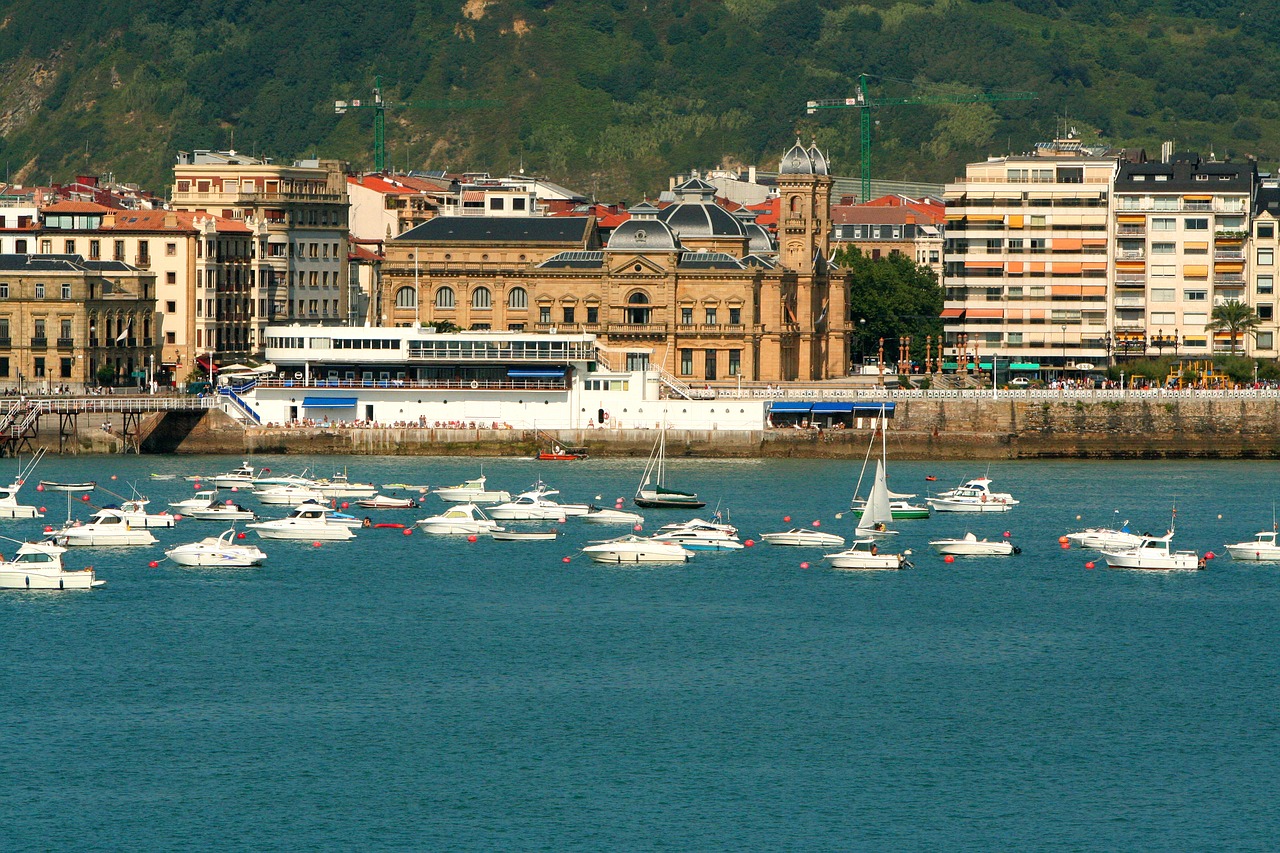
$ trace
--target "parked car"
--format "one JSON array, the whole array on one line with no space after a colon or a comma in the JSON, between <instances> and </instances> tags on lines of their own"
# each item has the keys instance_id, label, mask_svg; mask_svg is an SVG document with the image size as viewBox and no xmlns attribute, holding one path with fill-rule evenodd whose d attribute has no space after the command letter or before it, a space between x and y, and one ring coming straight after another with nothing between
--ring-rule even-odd
<instances>
[{"instance_id":1,"label":"parked car","mask_svg":"<svg viewBox=\"0 0 1280 853\"><path fill-rule=\"evenodd\" d=\"M1009 382L1010 387L1025 387L1030 385L1031 381L1024 377L1016 377Z\"/></svg>"}]
</instances>

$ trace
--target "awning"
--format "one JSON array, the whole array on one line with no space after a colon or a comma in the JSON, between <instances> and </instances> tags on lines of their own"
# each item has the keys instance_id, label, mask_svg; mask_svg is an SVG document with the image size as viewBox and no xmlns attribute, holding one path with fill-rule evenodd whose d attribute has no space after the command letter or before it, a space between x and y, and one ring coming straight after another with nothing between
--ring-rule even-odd
<instances>
[{"instance_id":1,"label":"awning","mask_svg":"<svg viewBox=\"0 0 1280 853\"><path fill-rule=\"evenodd\" d=\"M966 193L963 189L946 189L943 194L943 199L961 199L965 197Z\"/></svg>"},{"instance_id":2,"label":"awning","mask_svg":"<svg viewBox=\"0 0 1280 853\"><path fill-rule=\"evenodd\" d=\"M966 269L1003 269L1003 261L966 261L964 265Z\"/></svg>"},{"instance_id":3,"label":"awning","mask_svg":"<svg viewBox=\"0 0 1280 853\"><path fill-rule=\"evenodd\" d=\"M1020 229L1024 227L1024 215L1009 215L1008 217L1007 224L1009 228Z\"/></svg>"},{"instance_id":4,"label":"awning","mask_svg":"<svg viewBox=\"0 0 1280 853\"><path fill-rule=\"evenodd\" d=\"M949 222L960 221L965 221L965 213L945 213L945 220Z\"/></svg>"},{"instance_id":5,"label":"awning","mask_svg":"<svg viewBox=\"0 0 1280 853\"><path fill-rule=\"evenodd\" d=\"M897 404L893 402L857 402L853 404L853 410L856 414L864 416L869 415L878 415L883 411L886 415L893 414Z\"/></svg>"},{"instance_id":6,"label":"awning","mask_svg":"<svg viewBox=\"0 0 1280 853\"><path fill-rule=\"evenodd\" d=\"M941 312L941 317L945 319L950 318L960 318L964 316L966 308L946 308Z\"/></svg>"},{"instance_id":7,"label":"awning","mask_svg":"<svg viewBox=\"0 0 1280 853\"><path fill-rule=\"evenodd\" d=\"M831 414L852 413L854 410L854 404L850 402L819 402L812 405L812 414Z\"/></svg>"},{"instance_id":8,"label":"awning","mask_svg":"<svg viewBox=\"0 0 1280 853\"><path fill-rule=\"evenodd\" d=\"M563 370L520 368L511 368L507 370L508 378L534 379L551 378L560 379L565 375Z\"/></svg>"},{"instance_id":9,"label":"awning","mask_svg":"<svg viewBox=\"0 0 1280 853\"><path fill-rule=\"evenodd\" d=\"M1016 362L1009 365L1009 369L1016 371L1036 371L1040 369L1040 363L1020 363Z\"/></svg>"},{"instance_id":10,"label":"awning","mask_svg":"<svg viewBox=\"0 0 1280 853\"><path fill-rule=\"evenodd\" d=\"M1146 215L1120 214L1116 216L1118 223L1125 224L1145 224L1146 220Z\"/></svg>"},{"instance_id":11,"label":"awning","mask_svg":"<svg viewBox=\"0 0 1280 853\"><path fill-rule=\"evenodd\" d=\"M1184 277L1205 277L1208 273L1208 269L1207 265L1188 265L1183 267L1183 273Z\"/></svg>"},{"instance_id":12,"label":"awning","mask_svg":"<svg viewBox=\"0 0 1280 853\"><path fill-rule=\"evenodd\" d=\"M1213 196L1209 194L1196 195L1188 194L1183 196L1183 200L1188 201L1212 201Z\"/></svg>"},{"instance_id":13,"label":"awning","mask_svg":"<svg viewBox=\"0 0 1280 853\"><path fill-rule=\"evenodd\" d=\"M792 413L796 414L809 413L813 406L813 403L801 402L776 401L770 403L770 413Z\"/></svg>"},{"instance_id":14,"label":"awning","mask_svg":"<svg viewBox=\"0 0 1280 853\"><path fill-rule=\"evenodd\" d=\"M1078 238L1065 238L1055 237L1052 241L1052 251L1079 251L1082 247L1082 239Z\"/></svg>"},{"instance_id":15,"label":"awning","mask_svg":"<svg viewBox=\"0 0 1280 853\"><path fill-rule=\"evenodd\" d=\"M209 372L217 372L218 368L215 366L211 366L210 359L206 356L197 356L195 360L202 370Z\"/></svg>"},{"instance_id":16,"label":"awning","mask_svg":"<svg viewBox=\"0 0 1280 853\"><path fill-rule=\"evenodd\" d=\"M1183 247L1184 251L1192 251L1207 252L1209 247L1208 241L1189 241L1184 243Z\"/></svg>"},{"instance_id":17,"label":"awning","mask_svg":"<svg viewBox=\"0 0 1280 853\"><path fill-rule=\"evenodd\" d=\"M967 310L967 318L972 319L976 318L983 319L999 319L1004 317L1004 309L989 309L971 308Z\"/></svg>"},{"instance_id":18,"label":"awning","mask_svg":"<svg viewBox=\"0 0 1280 853\"><path fill-rule=\"evenodd\" d=\"M353 397L304 397L302 404L303 408L354 408L357 404L357 399Z\"/></svg>"}]
</instances>

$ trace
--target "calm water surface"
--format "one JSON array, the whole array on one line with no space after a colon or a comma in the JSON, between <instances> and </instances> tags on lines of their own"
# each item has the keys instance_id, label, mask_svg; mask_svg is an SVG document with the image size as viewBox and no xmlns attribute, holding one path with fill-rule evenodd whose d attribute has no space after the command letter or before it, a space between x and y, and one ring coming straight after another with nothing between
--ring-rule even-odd
<instances>
[{"instance_id":1,"label":"calm water surface","mask_svg":"<svg viewBox=\"0 0 1280 853\"><path fill-rule=\"evenodd\" d=\"M599 531L570 518L560 542L495 543L366 529L351 543L268 543L265 568L217 571L147 566L166 546L220 532L216 526L186 520L148 549L75 549L68 565L94 564L109 584L90 593L0 594L0 691L7 709L0 727L0 845L4 849L791 849L1269 849L1280 835L1276 769L1280 764L1280 693L1276 686L1280 568L1212 561L1209 571L1165 576L1084 568L1088 552L1060 550L1056 537L1078 525L1131 520L1136 528L1164 530L1176 502L1179 546L1214 550L1272 525L1277 463L998 463L989 474L1024 502L1009 514L897 522L900 545L916 550L915 571L866 574L823 569L820 550L757 546L734 554L703 554L681 567L607 568L576 554ZM826 461L674 462L674 482L724 505L746 538L819 519L827 531L851 533L847 504L858 464ZM159 505L192 492L190 482L149 482L149 472L223 472L239 460L224 457L47 459L34 479L96 479L122 493L134 482ZM573 502L631 496L643 461L484 461L491 485L516 491L541 474ZM450 485L479 472L479 460L257 458L276 472L349 467L352 479ZM1021 556L943 562L924 543L970 529L992 537L1010 530ZM982 466L892 464L891 489L923 492L983 473ZM65 519L66 497L27 488L22 496ZM432 496L421 510L377 513L377 520L409 523L444 506ZM14 521L0 532L36 536L43 523ZM648 511L647 529L689 515Z\"/></svg>"}]
</instances>

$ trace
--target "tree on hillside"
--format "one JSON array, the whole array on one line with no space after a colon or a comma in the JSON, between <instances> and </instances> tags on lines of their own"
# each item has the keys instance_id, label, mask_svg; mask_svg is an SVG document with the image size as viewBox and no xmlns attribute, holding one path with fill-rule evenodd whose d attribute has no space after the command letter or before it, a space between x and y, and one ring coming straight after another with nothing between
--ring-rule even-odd
<instances>
[{"instance_id":1,"label":"tree on hillside","mask_svg":"<svg viewBox=\"0 0 1280 853\"><path fill-rule=\"evenodd\" d=\"M866 355L877 351L880 337L885 339L887 350L905 336L912 337L912 358L923 357L926 335L942 335L941 313L943 302L943 291L933 271L898 253L874 259L852 246L838 249L833 262L843 274L847 289L850 325L854 336L853 345L855 355Z\"/></svg>"},{"instance_id":2,"label":"tree on hillside","mask_svg":"<svg viewBox=\"0 0 1280 853\"><path fill-rule=\"evenodd\" d=\"M1231 355L1235 356L1237 352L1237 338L1242 333L1255 333L1262 320L1252 307L1233 299L1214 307L1210 315L1211 319L1205 326L1207 332L1227 331L1231 337Z\"/></svg>"}]
</instances>

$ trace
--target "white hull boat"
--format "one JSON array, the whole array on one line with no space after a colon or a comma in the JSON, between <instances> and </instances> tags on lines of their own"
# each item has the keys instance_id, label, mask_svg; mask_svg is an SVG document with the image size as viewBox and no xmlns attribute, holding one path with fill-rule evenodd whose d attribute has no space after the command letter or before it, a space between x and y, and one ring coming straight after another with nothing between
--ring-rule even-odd
<instances>
[{"instance_id":1,"label":"white hull boat","mask_svg":"<svg viewBox=\"0 0 1280 853\"><path fill-rule=\"evenodd\" d=\"M968 481L961 486L927 499L927 503L935 510L941 512L959 512L978 513L1007 512L1020 503L1009 493L997 493L991 490L991 480L985 476Z\"/></svg>"},{"instance_id":2,"label":"white hull boat","mask_svg":"<svg viewBox=\"0 0 1280 853\"><path fill-rule=\"evenodd\" d=\"M911 552L907 551L900 553L880 553L877 540L869 538L854 540L846 551L825 555L824 559L828 560L833 568L842 569L873 570L894 570L912 567L907 558Z\"/></svg>"},{"instance_id":3,"label":"white hull boat","mask_svg":"<svg viewBox=\"0 0 1280 853\"><path fill-rule=\"evenodd\" d=\"M312 487L319 491L325 498L370 498L377 493L379 487L370 483L353 483L348 480L345 474L337 474L330 478L317 480Z\"/></svg>"},{"instance_id":4,"label":"white hull boat","mask_svg":"<svg viewBox=\"0 0 1280 853\"><path fill-rule=\"evenodd\" d=\"M1107 551L1120 551L1138 547L1144 538L1140 535L1129 532L1127 520L1120 530L1105 528L1089 528L1077 532L1066 534L1068 540L1074 545L1088 550Z\"/></svg>"},{"instance_id":5,"label":"white hull boat","mask_svg":"<svg viewBox=\"0 0 1280 853\"><path fill-rule=\"evenodd\" d=\"M496 541L547 541L556 540L558 536L558 530L540 531L514 531L501 528L496 528L490 531L491 538Z\"/></svg>"},{"instance_id":6,"label":"white hull boat","mask_svg":"<svg viewBox=\"0 0 1280 853\"><path fill-rule=\"evenodd\" d=\"M738 532L737 528L727 523L714 522L701 519L692 519L687 521L666 524L659 528L659 532L690 530L696 530L717 531L729 536L736 536Z\"/></svg>"},{"instance_id":7,"label":"white hull boat","mask_svg":"<svg viewBox=\"0 0 1280 853\"><path fill-rule=\"evenodd\" d=\"M328 517L331 511L328 507L315 504L305 504L296 507L286 518L253 523L246 525L264 539L331 541L343 541L356 538L352 528L344 524L332 523Z\"/></svg>"},{"instance_id":8,"label":"white hull boat","mask_svg":"<svg viewBox=\"0 0 1280 853\"><path fill-rule=\"evenodd\" d=\"M1249 562L1280 562L1280 547L1277 543L1277 533L1273 531L1264 531L1257 533L1254 540L1225 545L1233 560Z\"/></svg>"},{"instance_id":9,"label":"white hull boat","mask_svg":"<svg viewBox=\"0 0 1280 853\"><path fill-rule=\"evenodd\" d=\"M18 474L13 483L6 488L0 488L0 519L19 519L44 518L38 507L18 504L18 494L31 473L44 456L45 451L42 447L36 454L33 459L24 466L20 466Z\"/></svg>"},{"instance_id":10,"label":"white hull boat","mask_svg":"<svg viewBox=\"0 0 1280 853\"><path fill-rule=\"evenodd\" d=\"M459 485L437 489L432 492L447 502L480 504L485 503L503 503L511 501L511 496L508 491L500 490L488 490L486 486L487 478L483 475L474 479L465 481Z\"/></svg>"},{"instance_id":11,"label":"white hull boat","mask_svg":"<svg viewBox=\"0 0 1280 853\"><path fill-rule=\"evenodd\" d=\"M856 536L861 539L887 537L897 533L889 528L893 520L890 493L887 486L887 424L882 417L879 430L881 438L882 455L876 462L870 493L865 501L855 531ZM855 490L860 489L862 477L867 466L864 459L863 473L860 472L859 483ZM868 452L868 457L873 449L875 435L873 432Z\"/></svg>"},{"instance_id":12,"label":"white hull boat","mask_svg":"<svg viewBox=\"0 0 1280 853\"><path fill-rule=\"evenodd\" d=\"M69 589L87 589L105 584L105 580L98 580L92 567L76 571L65 570L61 557L66 548L47 542L22 543L13 561L0 560L0 589L60 590Z\"/></svg>"},{"instance_id":13,"label":"white hull boat","mask_svg":"<svg viewBox=\"0 0 1280 853\"><path fill-rule=\"evenodd\" d=\"M146 513L146 507L149 502L145 499L126 500L118 508L131 527L154 528L173 528L177 522L176 516L165 511L158 513Z\"/></svg>"},{"instance_id":14,"label":"white hull boat","mask_svg":"<svg viewBox=\"0 0 1280 853\"><path fill-rule=\"evenodd\" d=\"M417 521L415 525L425 533L447 535L485 535L499 527L496 521L489 518L479 506L473 503L463 503L449 508L442 514Z\"/></svg>"},{"instance_id":15,"label":"white hull boat","mask_svg":"<svg viewBox=\"0 0 1280 853\"><path fill-rule=\"evenodd\" d=\"M255 545L247 544L236 544L236 531L232 527L218 537L207 537L196 542L170 548L165 553L167 558L179 565L187 567L248 567L260 565L268 556Z\"/></svg>"},{"instance_id":16,"label":"white hull boat","mask_svg":"<svg viewBox=\"0 0 1280 853\"><path fill-rule=\"evenodd\" d=\"M581 517L584 522L599 524L643 524L644 518L641 514L618 509L589 507L588 512Z\"/></svg>"},{"instance_id":17,"label":"white hull boat","mask_svg":"<svg viewBox=\"0 0 1280 853\"><path fill-rule=\"evenodd\" d=\"M705 501L700 500L697 494L668 488L666 484L665 463L665 445L666 425L664 421L650 456L633 500L634 504L642 508L656 508L697 509L705 506Z\"/></svg>"},{"instance_id":18,"label":"white hull boat","mask_svg":"<svg viewBox=\"0 0 1280 853\"><path fill-rule=\"evenodd\" d=\"M1104 551L1103 556L1110 568L1119 568L1160 571L1193 571L1204 567L1198 552L1185 550L1177 551L1172 550L1171 541L1175 532L1171 530L1162 537L1143 536L1140 546L1130 549L1114 551Z\"/></svg>"},{"instance_id":19,"label":"white hull boat","mask_svg":"<svg viewBox=\"0 0 1280 853\"><path fill-rule=\"evenodd\" d=\"M211 481L213 485L219 488L246 487L251 487L255 485L254 474L255 468L246 461L232 471L214 476Z\"/></svg>"},{"instance_id":20,"label":"white hull boat","mask_svg":"<svg viewBox=\"0 0 1280 853\"><path fill-rule=\"evenodd\" d=\"M838 547L845 544L845 539L840 536L807 528L794 528L784 532L761 534L759 539L772 545L805 547Z\"/></svg>"},{"instance_id":21,"label":"white hull boat","mask_svg":"<svg viewBox=\"0 0 1280 853\"><path fill-rule=\"evenodd\" d=\"M125 516L118 510L104 508L95 513L88 522L81 524L77 522L51 534L50 538L59 545L66 547L95 547L140 546L154 544L157 540L147 529L132 527Z\"/></svg>"},{"instance_id":22,"label":"white hull boat","mask_svg":"<svg viewBox=\"0 0 1280 853\"><path fill-rule=\"evenodd\" d=\"M514 500L491 507L488 511L488 515L495 520L558 520L565 517L586 515L589 511L588 505L562 505L550 500L550 496L560 494L557 490L545 488L540 482L534 489L518 495Z\"/></svg>"},{"instance_id":23,"label":"white hull boat","mask_svg":"<svg viewBox=\"0 0 1280 853\"><path fill-rule=\"evenodd\" d=\"M690 553L678 545L628 534L617 539L590 544L581 551L595 562L616 564L639 563L688 562Z\"/></svg>"},{"instance_id":24,"label":"white hull boat","mask_svg":"<svg viewBox=\"0 0 1280 853\"><path fill-rule=\"evenodd\" d=\"M96 482L92 481L76 482L77 483L65 482L41 481L39 484L47 490L70 492L92 492L96 487Z\"/></svg>"},{"instance_id":25,"label":"white hull boat","mask_svg":"<svg viewBox=\"0 0 1280 853\"><path fill-rule=\"evenodd\" d=\"M195 493L193 497L180 501L168 503L170 508L178 510L183 513L193 509L199 509L207 507L215 500L217 494L216 490L202 490Z\"/></svg>"},{"instance_id":26,"label":"white hull boat","mask_svg":"<svg viewBox=\"0 0 1280 853\"><path fill-rule=\"evenodd\" d=\"M320 502L328 500L320 491L312 487L296 485L275 485L254 490L253 494L260 502L266 505L284 505L295 506L308 501Z\"/></svg>"},{"instance_id":27,"label":"white hull boat","mask_svg":"<svg viewBox=\"0 0 1280 853\"><path fill-rule=\"evenodd\" d=\"M939 554L957 556L1007 556L1020 553L1020 549L1007 540L996 540L978 539L975 534L970 532L958 539L942 539L929 541L929 545L935 549Z\"/></svg>"},{"instance_id":28,"label":"white hull boat","mask_svg":"<svg viewBox=\"0 0 1280 853\"><path fill-rule=\"evenodd\" d=\"M742 543L729 535L716 531L684 530L676 531L659 532L652 537L655 541L677 544L684 549L692 551L710 551L739 550L745 548Z\"/></svg>"},{"instance_id":29,"label":"white hull boat","mask_svg":"<svg viewBox=\"0 0 1280 853\"><path fill-rule=\"evenodd\" d=\"M257 514L239 504L211 502L208 506L200 509L192 509L185 512L186 516L199 521L249 522L258 520Z\"/></svg>"},{"instance_id":30,"label":"white hull boat","mask_svg":"<svg viewBox=\"0 0 1280 853\"><path fill-rule=\"evenodd\" d=\"M418 508L418 502L410 498L398 498L376 494L370 497L356 501L357 506L367 509L409 509Z\"/></svg>"}]
</instances>

